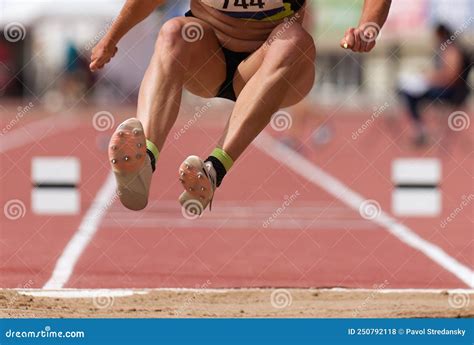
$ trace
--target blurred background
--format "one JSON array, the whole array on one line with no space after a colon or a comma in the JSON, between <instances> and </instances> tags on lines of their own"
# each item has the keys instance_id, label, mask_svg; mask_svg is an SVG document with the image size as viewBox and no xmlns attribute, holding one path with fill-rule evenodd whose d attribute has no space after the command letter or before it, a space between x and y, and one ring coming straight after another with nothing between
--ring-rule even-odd
<instances>
[{"instance_id":1,"label":"blurred background","mask_svg":"<svg viewBox=\"0 0 474 345\"><path fill-rule=\"evenodd\" d=\"M86 1L74 0L64 1L54 0L0 0L0 26L3 31L0 37L0 89L2 97L17 97L39 100L53 107L58 107L81 88L92 89L74 96L97 102L132 102L136 99L139 83L153 48L153 43L163 20L183 13L188 6L186 0L173 1L157 10L155 14L139 25L120 43L121 50L126 52L113 61L105 76L92 77L86 70L91 50L108 29L124 2L117 0ZM338 44L345 30L358 22L362 1L324 0L309 1L312 18L311 30L317 43L318 53L318 68L316 89L312 96L322 103L336 103L354 91L361 94L356 98L362 102L379 101L394 93L401 72L427 69L438 50L433 31L435 25L440 22L449 25L456 34L455 39L472 48L474 41L474 3L469 0L405 0L393 1L389 18L381 33L376 51L369 55L348 55L339 48ZM80 81L77 86L72 80ZM60 97L61 92L65 98Z\"/></svg>"}]
</instances>

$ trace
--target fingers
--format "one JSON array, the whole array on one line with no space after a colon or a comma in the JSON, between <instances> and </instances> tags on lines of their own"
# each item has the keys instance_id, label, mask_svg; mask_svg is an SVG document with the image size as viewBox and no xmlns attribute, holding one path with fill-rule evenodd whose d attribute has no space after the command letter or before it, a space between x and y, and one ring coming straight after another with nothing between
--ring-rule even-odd
<instances>
[{"instance_id":1,"label":"fingers","mask_svg":"<svg viewBox=\"0 0 474 345\"><path fill-rule=\"evenodd\" d=\"M112 53L102 50L99 54L94 51L91 58L91 62L89 66L90 70L94 72L104 67L106 65L105 64L109 63L111 59L115 56L119 48L115 47L114 48Z\"/></svg>"},{"instance_id":2,"label":"fingers","mask_svg":"<svg viewBox=\"0 0 474 345\"><path fill-rule=\"evenodd\" d=\"M94 72L102 68L105 64L104 58L97 58L93 59L89 67L92 72ZM109 60L107 62L111 60L109 58Z\"/></svg>"},{"instance_id":3,"label":"fingers","mask_svg":"<svg viewBox=\"0 0 474 345\"><path fill-rule=\"evenodd\" d=\"M373 49L374 45L375 47L375 42L379 32L380 28L378 27L370 26L370 25L365 27L363 31L361 33L361 37L365 44L364 48L364 52L368 52Z\"/></svg>"},{"instance_id":4,"label":"fingers","mask_svg":"<svg viewBox=\"0 0 474 345\"><path fill-rule=\"evenodd\" d=\"M370 42L367 44L365 52L369 52L374 48L376 44L375 41L371 41L373 42Z\"/></svg>"},{"instance_id":5,"label":"fingers","mask_svg":"<svg viewBox=\"0 0 474 345\"><path fill-rule=\"evenodd\" d=\"M97 71L98 68L97 67L96 61L92 61L89 66L90 71L93 72Z\"/></svg>"},{"instance_id":6,"label":"fingers","mask_svg":"<svg viewBox=\"0 0 474 345\"><path fill-rule=\"evenodd\" d=\"M343 39L340 44L344 49L349 49L355 52L359 52L363 50L360 49L364 49L363 41L360 37L361 33L360 29L353 28L349 28L345 33L345 35Z\"/></svg>"},{"instance_id":7,"label":"fingers","mask_svg":"<svg viewBox=\"0 0 474 345\"><path fill-rule=\"evenodd\" d=\"M361 38L361 33L360 29L355 29L354 32L354 45L352 49L352 51L357 52L361 52L363 48L364 41Z\"/></svg>"},{"instance_id":8,"label":"fingers","mask_svg":"<svg viewBox=\"0 0 474 345\"><path fill-rule=\"evenodd\" d=\"M340 44L342 48L351 50L354 52L367 52L371 51L374 47L378 32L370 27L366 28L349 28L345 33L345 37L341 40Z\"/></svg>"},{"instance_id":9,"label":"fingers","mask_svg":"<svg viewBox=\"0 0 474 345\"><path fill-rule=\"evenodd\" d=\"M350 29L346 30L344 37L341 41L340 45L345 49L353 49L355 41L354 34L354 28L348 28Z\"/></svg>"}]
</instances>

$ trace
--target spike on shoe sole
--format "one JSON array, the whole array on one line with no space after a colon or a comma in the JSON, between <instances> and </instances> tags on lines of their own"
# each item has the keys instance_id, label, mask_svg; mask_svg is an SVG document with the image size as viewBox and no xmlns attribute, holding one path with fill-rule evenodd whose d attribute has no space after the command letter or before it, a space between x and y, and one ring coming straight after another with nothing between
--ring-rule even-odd
<instances>
[{"instance_id":1,"label":"spike on shoe sole","mask_svg":"<svg viewBox=\"0 0 474 345\"><path fill-rule=\"evenodd\" d=\"M146 150L146 141L141 123L134 117L123 122L118 128L111 138L109 148L109 159L117 182L118 194L123 205L128 208L134 210L142 209L147 205L152 172L150 162Z\"/></svg>"},{"instance_id":2,"label":"spike on shoe sole","mask_svg":"<svg viewBox=\"0 0 474 345\"><path fill-rule=\"evenodd\" d=\"M120 130L114 133L110 141L109 150L109 155L111 162L115 159L116 163L113 163L112 169L116 172L130 173L136 171L141 167L142 167L145 161L146 151L145 138L142 130L138 131L140 135L134 135L132 132L136 130L131 126L127 126L127 122L123 124L125 125L120 127ZM132 120L139 121L135 119L130 119L126 121Z\"/></svg>"},{"instance_id":3,"label":"spike on shoe sole","mask_svg":"<svg viewBox=\"0 0 474 345\"><path fill-rule=\"evenodd\" d=\"M179 199L182 206L185 202L189 203L192 201L203 205L203 211L211 201L213 197L214 191L211 180L207 177L208 175L207 168L202 160L196 156L189 156L181 165L179 168L179 178L185 191L181 195Z\"/></svg>"}]
</instances>

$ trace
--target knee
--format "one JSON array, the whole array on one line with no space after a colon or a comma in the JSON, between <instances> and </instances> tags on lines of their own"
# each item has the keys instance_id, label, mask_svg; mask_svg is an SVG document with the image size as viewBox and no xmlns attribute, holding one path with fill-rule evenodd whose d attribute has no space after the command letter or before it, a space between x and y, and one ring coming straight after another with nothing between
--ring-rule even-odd
<instances>
[{"instance_id":1,"label":"knee","mask_svg":"<svg viewBox=\"0 0 474 345\"><path fill-rule=\"evenodd\" d=\"M267 42L270 46L269 53L275 56L278 62L283 65L301 65L308 69L314 68L314 63L316 55L316 48L312 36L298 23L292 23L286 22L277 26L273 31Z\"/></svg>"},{"instance_id":2,"label":"knee","mask_svg":"<svg viewBox=\"0 0 474 345\"><path fill-rule=\"evenodd\" d=\"M301 50L314 55L315 53L315 46L314 41L312 37L299 23L294 23L296 24L291 25L287 31L287 40L293 45L300 48ZM283 25L285 24L280 24Z\"/></svg>"},{"instance_id":3,"label":"knee","mask_svg":"<svg viewBox=\"0 0 474 345\"><path fill-rule=\"evenodd\" d=\"M179 18L175 18L165 22L159 32L158 38L156 42L155 49L160 48L166 48L166 50L173 50L182 49L182 47L185 42L182 37L181 31L183 30L184 24Z\"/></svg>"},{"instance_id":4,"label":"knee","mask_svg":"<svg viewBox=\"0 0 474 345\"><path fill-rule=\"evenodd\" d=\"M176 57L185 55L189 45L202 39L204 35L205 31L204 27L197 21L185 19L181 17L182 18L174 18L165 22L160 30L155 47L155 51L159 50L163 50L172 56Z\"/></svg>"}]
</instances>

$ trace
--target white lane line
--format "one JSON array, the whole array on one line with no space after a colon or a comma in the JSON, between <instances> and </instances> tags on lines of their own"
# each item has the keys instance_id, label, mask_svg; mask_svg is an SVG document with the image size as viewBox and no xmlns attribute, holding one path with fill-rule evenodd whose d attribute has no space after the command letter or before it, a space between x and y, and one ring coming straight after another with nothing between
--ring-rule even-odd
<instances>
[{"instance_id":1,"label":"white lane line","mask_svg":"<svg viewBox=\"0 0 474 345\"><path fill-rule=\"evenodd\" d=\"M249 219L236 219L232 216L214 219L185 220L181 214L174 217L143 217L138 220L136 218L124 217L114 213L105 218L102 223L102 227L107 227L116 228L118 223L130 229L136 228L140 229L145 228L157 229L158 228L165 229L169 228L176 229L195 229L196 231L217 228L224 230L250 230L254 229L267 230L293 230L297 231L309 226L308 231L327 230L339 231L346 229L366 231L373 231L380 228L371 222L360 220L322 220L314 221L314 217L311 219L300 219L296 218L290 219L283 219L277 218L274 222L263 225L265 220ZM227 221L232 218L232 221Z\"/></svg>"},{"instance_id":2,"label":"white lane line","mask_svg":"<svg viewBox=\"0 0 474 345\"><path fill-rule=\"evenodd\" d=\"M285 200L282 196L280 203L279 201L250 200L243 207L241 204L243 200L224 200L219 203L219 208L224 210L228 209L242 211L247 211L262 210L266 211L280 207L281 207ZM334 205L329 207L327 202L316 201L312 202L306 201L298 201L299 202L292 204L292 208L296 207L297 209L310 211L314 213L314 210L323 211L337 211L354 213L354 211L350 208L343 205ZM146 212L154 211L173 210L174 212L177 208L177 203L175 199L161 200L159 203L154 203L146 207ZM119 205L115 205L112 209L118 210L125 213L136 214L136 212L127 210ZM214 211L209 213L214 214Z\"/></svg>"},{"instance_id":3,"label":"white lane line","mask_svg":"<svg viewBox=\"0 0 474 345\"><path fill-rule=\"evenodd\" d=\"M0 135L0 153L2 153L43 139L52 135L59 134L63 131L77 127L80 122L74 119L62 120L52 117L48 117L27 124L17 129L12 130L3 135Z\"/></svg>"},{"instance_id":4,"label":"white lane line","mask_svg":"<svg viewBox=\"0 0 474 345\"><path fill-rule=\"evenodd\" d=\"M297 174L298 174L335 197L345 204L357 211L366 199L323 170L301 155L290 149L263 131L253 144L260 150L268 155ZM471 288L474 288L474 271L470 268L464 265L448 254L441 248L421 237L405 225L381 211L379 215L373 219L370 220L386 229L397 238L411 247L421 252L444 269L450 272Z\"/></svg>"},{"instance_id":5,"label":"white lane line","mask_svg":"<svg viewBox=\"0 0 474 345\"><path fill-rule=\"evenodd\" d=\"M17 290L20 295L32 296L37 297L61 298L65 299L72 298L83 298L106 297L126 297L136 295L144 295L149 293L149 291L132 289L56 289L52 290L32 289L21 289Z\"/></svg>"},{"instance_id":6,"label":"white lane line","mask_svg":"<svg viewBox=\"0 0 474 345\"><path fill-rule=\"evenodd\" d=\"M136 295L146 295L153 292L171 292L175 293L190 292L202 294L221 294L237 292L260 292L273 291L273 288L213 288L209 289L191 288L162 288L128 289L119 288L119 289L67 289L44 290L40 289L3 289L0 291L15 291L22 295L38 297L57 298L91 298L99 296L116 297L124 297ZM359 292L361 293L366 292L381 294L401 294L405 293L416 294L461 294L474 295L474 290L470 289L416 289L412 288L402 289L384 289L348 288L311 288L307 289L299 288L289 288L288 290L293 291L310 292L314 291L323 292L335 292L352 294Z\"/></svg>"},{"instance_id":7,"label":"white lane line","mask_svg":"<svg viewBox=\"0 0 474 345\"><path fill-rule=\"evenodd\" d=\"M81 255L97 231L103 217L114 200L115 190L115 181L112 173L109 173L108 177L103 185L96 195L87 212L81 222L78 229L67 245L56 263L55 267L50 278L43 287L43 289L58 289L63 288L70 278L77 263Z\"/></svg>"}]
</instances>

